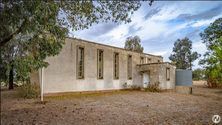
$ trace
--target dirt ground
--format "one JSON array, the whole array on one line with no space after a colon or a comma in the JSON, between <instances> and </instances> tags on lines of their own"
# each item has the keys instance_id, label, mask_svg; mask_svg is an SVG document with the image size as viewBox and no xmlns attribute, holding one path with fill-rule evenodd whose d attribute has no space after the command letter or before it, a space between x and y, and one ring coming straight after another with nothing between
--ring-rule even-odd
<instances>
[{"instance_id":1,"label":"dirt ground","mask_svg":"<svg viewBox=\"0 0 222 125\"><path fill-rule=\"evenodd\" d=\"M124 91L93 94L84 94L44 98L45 104L41 104L39 99L22 99L16 90L1 89L1 124L32 124L36 125L43 124L57 125L64 124L62 125L75 124L121 124L161 124L213 124L212 119L213 115L218 115L222 117L222 92L221 94L222 89L212 89L195 85L193 88L194 95L171 92L156 93L137 91Z\"/></svg>"}]
</instances>

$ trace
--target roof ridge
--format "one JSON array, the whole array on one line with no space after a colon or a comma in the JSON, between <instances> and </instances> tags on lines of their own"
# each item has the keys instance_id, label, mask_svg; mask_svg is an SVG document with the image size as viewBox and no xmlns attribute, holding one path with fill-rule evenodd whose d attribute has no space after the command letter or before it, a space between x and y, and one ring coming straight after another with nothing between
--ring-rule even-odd
<instances>
[{"instance_id":1,"label":"roof ridge","mask_svg":"<svg viewBox=\"0 0 222 125\"><path fill-rule=\"evenodd\" d=\"M100 43L90 41L76 38L70 37L65 37L71 39L81 40L87 42L101 45L105 46L114 47L112 48L122 49L128 51L139 53L141 53L141 52L134 51L122 48L113 46ZM159 55L155 55L146 53L142 53L143 54L145 54L158 57L162 57L163 59L163 57Z\"/></svg>"}]
</instances>

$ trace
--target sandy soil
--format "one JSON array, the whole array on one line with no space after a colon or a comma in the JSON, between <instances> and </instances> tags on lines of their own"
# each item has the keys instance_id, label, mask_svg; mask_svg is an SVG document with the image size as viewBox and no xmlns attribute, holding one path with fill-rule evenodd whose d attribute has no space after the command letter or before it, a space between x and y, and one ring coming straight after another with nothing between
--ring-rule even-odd
<instances>
[{"instance_id":1,"label":"sandy soil","mask_svg":"<svg viewBox=\"0 0 222 125\"><path fill-rule=\"evenodd\" d=\"M124 91L107 93L93 94L84 94L68 96L50 97L45 98L46 103L44 104L39 103L41 99L22 99L16 90L11 91L3 89L1 92L1 124L44 124L57 125L62 124L66 125L71 124L132 124L205 124L213 124L212 119L213 115L217 114L222 117L222 93L219 93L222 89L212 89L208 88L194 87L192 92L196 95L185 94L181 94L173 92L156 93L137 91Z\"/></svg>"}]
</instances>

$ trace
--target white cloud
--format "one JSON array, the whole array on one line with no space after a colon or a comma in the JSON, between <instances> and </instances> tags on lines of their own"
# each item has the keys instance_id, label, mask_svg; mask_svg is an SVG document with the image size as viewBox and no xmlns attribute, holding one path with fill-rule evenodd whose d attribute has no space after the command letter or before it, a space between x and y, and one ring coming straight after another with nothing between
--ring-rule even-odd
<instances>
[{"instance_id":1,"label":"white cloud","mask_svg":"<svg viewBox=\"0 0 222 125\"><path fill-rule=\"evenodd\" d=\"M202 55L200 59L204 58L203 57L203 53L204 55L207 50L205 43L204 45L200 40L199 42L193 43L193 46L192 51L197 51L198 53Z\"/></svg>"},{"instance_id":2,"label":"white cloud","mask_svg":"<svg viewBox=\"0 0 222 125\"><path fill-rule=\"evenodd\" d=\"M123 48L127 35L137 35L141 38L142 43L141 43L144 48L144 52L157 55L161 55L164 57L164 61L169 61L168 57L172 52L174 42L178 39L183 39L188 33L188 37L190 36L193 42L193 51L197 51L199 53L204 54L206 50L205 46L200 40L199 32L203 31L203 29L218 18L222 16L222 12L218 15L208 19L199 19L201 16L198 17L198 20L193 20L189 18L189 20L177 20L177 17L182 14L193 15L200 15L207 11L209 15L211 10L219 8L222 3L221 1L181 1L155 1L151 7L148 4L148 2L144 2L139 10L133 14L131 18L132 22L128 24L123 24L119 25L111 23L105 24L105 23L94 25L87 30L84 30L75 32L75 37L92 41ZM152 17L145 20L143 19L150 11L155 9L158 8L158 11L153 12L154 14L150 13ZM136 28L129 34L129 27ZM197 68L198 60L194 62ZM140 30L135 30L141 27ZM205 18L208 16L203 16ZM95 33L98 31L100 33ZM98 34L100 35L93 35Z\"/></svg>"},{"instance_id":3,"label":"white cloud","mask_svg":"<svg viewBox=\"0 0 222 125\"><path fill-rule=\"evenodd\" d=\"M215 21L217 19L221 17L222 17L222 14L220 15L208 20L202 20L198 21L192 25L192 27L196 27L205 26L209 26L210 24L211 23Z\"/></svg>"},{"instance_id":4,"label":"white cloud","mask_svg":"<svg viewBox=\"0 0 222 125\"><path fill-rule=\"evenodd\" d=\"M168 53L170 51L161 51L163 52L158 52L152 53L155 55L161 55L162 56Z\"/></svg>"}]
</instances>

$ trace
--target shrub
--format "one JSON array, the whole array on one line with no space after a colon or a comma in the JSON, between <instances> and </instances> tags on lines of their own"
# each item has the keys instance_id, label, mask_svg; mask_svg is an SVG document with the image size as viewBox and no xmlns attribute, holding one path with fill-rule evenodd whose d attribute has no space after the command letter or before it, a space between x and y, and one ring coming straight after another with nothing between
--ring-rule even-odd
<instances>
[{"instance_id":1,"label":"shrub","mask_svg":"<svg viewBox=\"0 0 222 125\"><path fill-rule=\"evenodd\" d=\"M130 90L137 90L137 91L141 90L141 87L137 85L131 85L130 88Z\"/></svg>"},{"instance_id":2,"label":"shrub","mask_svg":"<svg viewBox=\"0 0 222 125\"><path fill-rule=\"evenodd\" d=\"M222 79L220 78L213 78L211 75L207 80L207 84L209 88L221 88L222 87L222 83L221 85L222 82Z\"/></svg>"},{"instance_id":3,"label":"shrub","mask_svg":"<svg viewBox=\"0 0 222 125\"><path fill-rule=\"evenodd\" d=\"M146 91L155 92L160 92L164 91L160 88L159 87L160 82L159 81L155 81L157 82L154 82L154 84L150 84L150 81L149 83L147 87L148 88L145 88Z\"/></svg>"},{"instance_id":4,"label":"shrub","mask_svg":"<svg viewBox=\"0 0 222 125\"><path fill-rule=\"evenodd\" d=\"M127 89L127 83L124 83L123 86L124 89Z\"/></svg>"},{"instance_id":5,"label":"shrub","mask_svg":"<svg viewBox=\"0 0 222 125\"><path fill-rule=\"evenodd\" d=\"M40 89L38 88L40 88L36 83L32 84L29 83L31 82L26 82L28 83L25 83L21 86L18 88L19 94L24 98L30 99L31 98L35 98L39 97L40 93L39 95L40 91L39 93Z\"/></svg>"},{"instance_id":6,"label":"shrub","mask_svg":"<svg viewBox=\"0 0 222 125\"><path fill-rule=\"evenodd\" d=\"M127 83L124 83L123 86L124 89L133 91L134 90L140 90L142 88L140 86L136 85L127 85Z\"/></svg>"}]
</instances>

